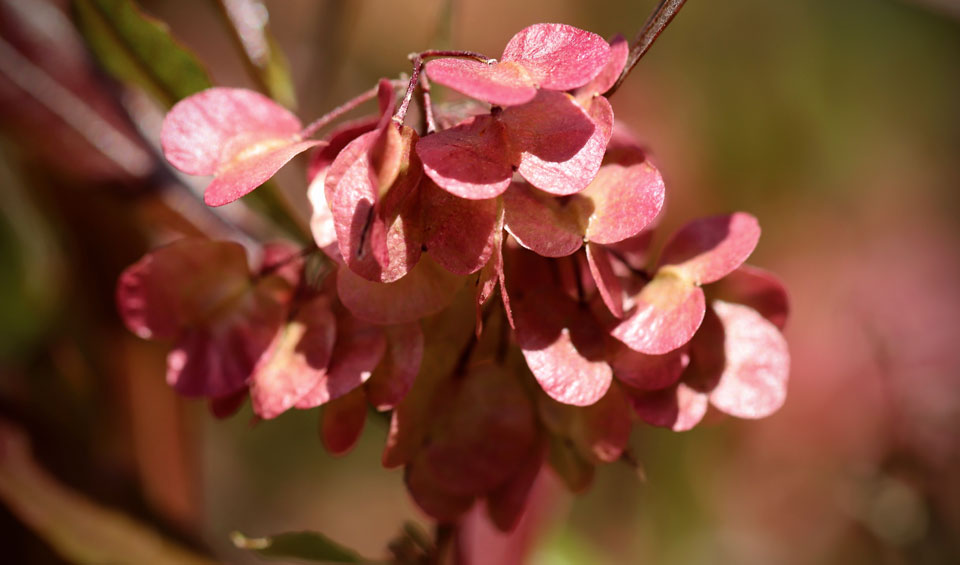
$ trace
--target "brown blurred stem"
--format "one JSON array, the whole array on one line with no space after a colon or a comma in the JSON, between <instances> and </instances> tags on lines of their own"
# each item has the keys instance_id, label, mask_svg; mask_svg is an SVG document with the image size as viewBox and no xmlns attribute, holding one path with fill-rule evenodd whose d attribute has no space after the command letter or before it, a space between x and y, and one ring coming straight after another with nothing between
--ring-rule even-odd
<instances>
[{"instance_id":1,"label":"brown blurred stem","mask_svg":"<svg viewBox=\"0 0 960 565\"><path fill-rule=\"evenodd\" d=\"M140 195L155 198L157 203L193 231L193 235L204 235L214 238L230 237L244 239L246 235L201 204L194 194L170 172L168 165L153 152L143 148L105 119L83 99L61 84L43 68L37 65L4 40L0 38L0 74L49 112L67 125L120 170L152 188Z\"/></svg>"},{"instance_id":2,"label":"brown blurred stem","mask_svg":"<svg viewBox=\"0 0 960 565\"><path fill-rule=\"evenodd\" d=\"M658 5L632 43L626 64L615 84L604 94L607 98L613 95L637 63L641 59L683 6L686 0L661 0Z\"/></svg>"},{"instance_id":3,"label":"brown blurred stem","mask_svg":"<svg viewBox=\"0 0 960 565\"><path fill-rule=\"evenodd\" d=\"M457 523L438 523L435 528L435 545L436 551L433 559L430 563L437 565L458 565L463 562L460 555L457 541L458 527Z\"/></svg>"}]
</instances>

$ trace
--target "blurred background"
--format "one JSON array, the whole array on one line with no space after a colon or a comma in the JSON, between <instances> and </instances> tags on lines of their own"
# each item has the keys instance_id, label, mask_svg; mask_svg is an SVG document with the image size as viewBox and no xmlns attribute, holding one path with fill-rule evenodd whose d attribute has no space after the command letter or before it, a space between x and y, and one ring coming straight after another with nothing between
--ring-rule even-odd
<instances>
[{"instance_id":1,"label":"blurred background","mask_svg":"<svg viewBox=\"0 0 960 565\"><path fill-rule=\"evenodd\" d=\"M547 476L537 490L538 519L530 521L523 562L546 564L960 563L960 222L960 3L953 0L729 0L722 2L690 1L612 99L616 115L650 147L668 186L662 233L696 216L739 209L756 214L765 232L751 263L777 272L787 283L794 308L786 330L793 361L789 397L782 411L762 422L712 418L692 431L680 434L639 426L630 441L645 478L626 465L602 467L588 493L573 498ZM197 229L234 238L233 222L256 234L269 230L240 203L226 207L227 224L197 204L195 180L175 178L156 158L164 94L120 85L96 62L72 22L84 9L59 0L0 0L0 516L0 537L9 563L60 563L75 560L55 550L71 535L51 533L86 523L70 492L134 518L169 540L227 562L257 562L229 542L233 529L257 535L290 530L318 530L370 556L379 556L405 520L428 524L406 495L400 470L383 470L378 462L387 426L370 419L360 445L345 458L331 458L319 446L316 411L292 411L269 423L252 425L249 407L228 421L211 418L202 402L178 400L163 381L165 345L140 341L123 330L112 303L118 273L153 246ZM517 0L267 0L271 32L289 60L298 113L306 123L376 82L410 70L406 53L447 45L497 56L513 33L534 22L565 22L604 36L636 34L655 1ZM198 56L215 84L256 88L214 1L140 0L143 10L167 23L173 36ZM297 209L307 210L302 160L283 170L277 182Z\"/></svg>"}]
</instances>

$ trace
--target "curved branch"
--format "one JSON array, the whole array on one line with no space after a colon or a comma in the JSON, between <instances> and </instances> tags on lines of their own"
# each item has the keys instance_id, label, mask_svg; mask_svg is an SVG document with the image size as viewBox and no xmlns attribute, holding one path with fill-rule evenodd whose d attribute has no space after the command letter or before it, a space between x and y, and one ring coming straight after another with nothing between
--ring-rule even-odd
<instances>
[{"instance_id":1,"label":"curved branch","mask_svg":"<svg viewBox=\"0 0 960 565\"><path fill-rule=\"evenodd\" d=\"M610 97L616 91L638 62L644 55L682 7L687 0L662 0L648 19L634 40L625 66L616 82L603 96Z\"/></svg>"}]
</instances>

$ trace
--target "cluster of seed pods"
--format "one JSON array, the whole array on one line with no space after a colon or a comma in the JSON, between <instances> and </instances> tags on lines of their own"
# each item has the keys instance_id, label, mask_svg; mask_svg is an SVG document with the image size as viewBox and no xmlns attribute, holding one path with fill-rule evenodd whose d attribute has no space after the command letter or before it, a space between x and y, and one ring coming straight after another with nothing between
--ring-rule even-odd
<instances>
[{"instance_id":1,"label":"cluster of seed pods","mask_svg":"<svg viewBox=\"0 0 960 565\"><path fill-rule=\"evenodd\" d=\"M257 92L217 87L182 100L167 114L162 131L163 152L171 164L187 174L214 176L203 197L213 207L234 201L260 186L296 155L312 149L308 173L314 247L303 250L285 242L262 245L252 268L245 248L236 242L185 239L151 252L121 274L116 296L127 327L143 338L172 340L166 379L182 395L207 398L215 415L230 415L249 397L256 416L267 421L289 410L320 407L323 445L336 454L347 451L359 436L370 408L391 415L383 465L403 466L410 494L423 510L439 521L455 520L481 498L498 528L513 528L539 469L547 463L576 491L588 486L595 465L621 458L635 420L680 431L699 424L709 407L740 418L760 418L775 412L785 400L790 355L781 333L788 309L785 288L772 274L744 264L757 244L761 230L753 215L734 213L693 220L673 234L657 253L649 248L665 194L662 177L634 136L618 123L606 96L628 61L628 44L561 24L537 24L514 35L498 60L464 52L423 52L406 93L386 79L359 100L377 97L378 113L341 124L318 140L312 136L333 119L331 115L305 128L295 115ZM431 80L466 95L472 103L433 107L428 95L419 99L426 120L419 130L403 124L415 85L428 94Z\"/></svg>"}]
</instances>

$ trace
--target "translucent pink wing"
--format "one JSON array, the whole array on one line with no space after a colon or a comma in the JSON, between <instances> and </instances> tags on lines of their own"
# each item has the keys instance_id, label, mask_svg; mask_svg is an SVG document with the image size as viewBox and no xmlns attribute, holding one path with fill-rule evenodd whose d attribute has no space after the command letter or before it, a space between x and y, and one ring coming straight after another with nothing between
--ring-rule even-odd
<instances>
[{"instance_id":1,"label":"translucent pink wing","mask_svg":"<svg viewBox=\"0 0 960 565\"><path fill-rule=\"evenodd\" d=\"M613 163L602 166L589 186L578 195L587 201L584 207L588 221L585 234L588 240L601 244L612 244L635 236L652 223L662 209L665 194L663 181L659 172L647 159L625 164Z\"/></svg>"},{"instance_id":2,"label":"translucent pink wing","mask_svg":"<svg viewBox=\"0 0 960 565\"><path fill-rule=\"evenodd\" d=\"M316 244L328 257L338 263L344 263L340 250L337 235L335 219L326 200L324 183L326 175L326 170L314 177L308 188L307 194L312 210L310 225L311 233Z\"/></svg>"},{"instance_id":3,"label":"translucent pink wing","mask_svg":"<svg viewBox=\"0 0 960 565\"><path fill-rule=\"evenodd\" d=\"M234 201L260 185L297 154L321 143L320 141L304 141L299 138L301 123L292 113L263 95L248 90L228 88L211 88L178 102L165 117L161 133L161 143L165 157L174 167L188 174L216 176L203 197L208 204L216 206Z\"/></svg>"},{"instance_id":4,"label":"translucent pink wing","mask_svg":"<svg viewBox=\"0 0 960 565\"><path fill-rule=\"evenodd\" d=\"M542 294L527 292L520 298L514 298L511 302L515 324L515 337L530 369L547 395L561 403L579 406L585 406L595 403L607 392L612 380L612 372L609 365L599 357L578 348L574 333L583 329L574 327L569 312L570 306L562 302L563 298L551 293Z\"/></svg>"},{"instance_id":5,"label":"translucent pink wing","mask_svg":"<svg viewBox=\"0 0 960 565\"><path fill-rule=\"evenodd\" d=\"M204 192L204 202L210 206L221 206L234 201L247 194L268 180L281 168L299 154L323 142L317 140L297 141L260 140L247 146L222 166Z\"/></svg>"},{"instance_id":6,"label":"translucent pink wing","mask_svg":"<svg viewBox=\"0 0 960 565\"><path fill-rule=\"evenodd\" d=\"M325 144L312 152L307 169L307 182L313 182L318 175L323 175L336 158L339 153L347 144L361 135L369 132L376 128L380 120L380 116L371 116L343 123L324 138Z\"/></svg>"},{"instance_id":7,"label":"translucent pink wing","mask_svg":"<svg viewBox=\"0 0 960 565\"><path fill-rule=\"evenodd\" d=\"M683 347L662 355L649 355L638 352L624 346L617 348L611 360L615 377L635 390L648 391L666 388L678 382L689 362L688 357Z\"/></svg>"},{"instance_id":8,"label":"translucent pink wing","mask_svg":"<svg viewBox=\"0 0 960 565\"><path fill-rule=\"evenodd\" d=\"M673 234L663 249L659 262L660 267L668 266L696 284L706 284L719 280L743 264L756 247L760 234L760 227L755 217L746 213L738 212L732 214L707 217L692 221Z\"/></svg>"},{"instance_id":9,"label":"translucent pink wing","mask_svg":"<svg viewBox=\"0 0 960 565\"><path fill-rule=\"evenodd\" d=\"M514 323L508 295L505 285L504 264L502 248L504 235L503 228L503 211L501 207L501 212L492 235L493 243L493 252L487 264L483 267L478 275L476 294L476 328L475 333L479 337L483 329L483 314L482 307L493 294L499 282L502 302L509 325L514 328Z\"/></svg>"},{"instance_id":10,"label":"translucent pink wing","mask_svg":"<svg viewBox=\"0 0 960 565\"><path fill-rule=\"evenodd\" d=\"M438 486L436 478L432 475L426 465L422 461L421 457L408 464L404 471L404 481L412 499L421 510L437 521L453 522L470 509L474 501L474 497L470 495L455 494L444 490Z\"/></svg>"},{"instance_id":11,"label":"translucent pink wing","mask_svg":"<svg viewBox=\"0 0 960 565\"><path fill-rule=\"evenodd\" d=\"M624 314L623 307L623 294L621 282L614 271L609 254L603 247L591 242L587 244L586 253L591 274L603 301L611 313L617 318L623 318Z\"/></svg>"},{"instance_id":12,"label":"translucent pink wing","mask_svg":"<svg viewBox=\"0 0 960 565\"><path fill-rule=\"evenodd\" d=\"M325 378L334 347L336 335L336 322L327 297L321 296L302 306L294 319L287 323L277 334L268 351L261 357L254 370L250 390L250 395L255 413L264 419L274 418L292 407Z\"/></svg>"},{"instance_id":13,"label":"translucent pink wing","mask_svg":"<svg viewBox=\"0 0 960 565\"><path fill-rule=\"evenodd\" d=\"M369 379L386 352L386 338L382 328L347 315L337 318L337 334L332 357L325 376L307 393L296 402L296 408L306 409L321 405L345 395L360 386Z\"/></svg>"},{"instance_id":14,"label":"translucent pink wing","mask_svg":"<svg viewBox=\"0 0 960 565\"><path fill-rule=\"evenodd\" d=\"M512 177L510 150L506 143L502 124L488 115L472 117L452 128L425 136L417 143L416 150L423 163L424 171L437 185L456 196L471 199L488 199L499 195L507 188Z\"/></svg>"},{"instance_id":15,"label":"translucent pink wing","mask_svg":"<svg viewBox=\"0 0 960 565\"><path fill-rule=\"evenodd\" d=\"M224 419L232 416L238 412L246 401L249 396L247 389L241 389L237 392L226 396L209 398L208 405L211 414L218 419Z\"/></svg>"},{"instance_id":16,"label":"translucent pink wing","mask_svg":"<svg viewBox=\"0 0 960 565\"><path fill-rule=\"evenodd\" d=\"M515 62L521 65L529 72L536 84L542 88L561 91L574 89L587 83L598 75L610 59L610 46L603 38L595 34L568 25L547 23L529 26L513 36L505 48L501 60L505 62Z\"/></svg>"},{"instance_id":17,"label":"translucent pink wing","mask_svg":"<svg viewBox=\"0 0 960 565\"><path fill-rule=\"evenodd\" d=\"M448 413L437 419L422 454L424 464L442 489L459 495L482 495L502 484L518 469L535 442L537 430L532 403L516 376L502 367L489 363L472 367L462 379L455 389L442 399Z\"/></svg>"},{"instance_id":18,"label":"translucent pink wing","mask_svg":"<svg viewBox=\"0 0 960 565\"><path fill-rule=\"evenodd\" d=\"M445 58L426 62L426 72L431 80L451 88L469 96L499 106L510 106L525 103L536 95L537 90L530 72L522 65L510 62L495 63L489 64L472 60Z\"/></svg>"},{"instance_id":19,"label":"translucent pink wing","mask_svg":"<svg viewBox=\"0 0 960 565\"><path fill-rule=\"evenodd\" d=\"M789 312L789 298L785 287L780 279L768 271L748 265L743 265L710 287L710 296L723 301L744 304L754 309L780 329L784 328Z\"/></svg>"},{"instance_id":20,"label":"translucent pink wing","mask_svg":"<svg viewBox=\"0 0 960 565\"><path fill-rule=\"evenodd\" d=\"M572 439L585 455L596 461L609 463L619 459L627 445L632 425L630 414L630 406L627 397L618 384L613 383L603 397L594 404L575 411L571 431Z\"/></svg>"},{"instance_id":21,"label":"translucent pink wing","mask_svg":"<svg viewBox=\"0 0 960 565\"><path fill-rule=\"evenodd\" d=\"M576 95L578 98L599 95L604 93L615 83L622 71L626 63L629 53L629 47L628 43L622 36L618 34L610 41L610 55L606 63L600 73L592 80L587 84L577 89Z\"/></svg>"},{"instance_id":22,"label":"translucent pink wing","mask_svg":"<svg viewBox=\"0 0 960 565\"><path fill-rule=\"evenodd\" d=\"M464 278L450 273L428 257L423 257L416 267L401 279L388 283L377 283L369 281L355 274L351 270L342 268L337 272L337 283L338 295L346 307L357 317L379 324L395 324L411 322L440 311L451 303L455 294L463 286Z\"/></svg>"},{"instance_id":23,"label":"translucent pink wing","mask_svg":"<svg viewBox=\"0 0 960 565\"><path fill-rule=\"evenodd\" d=\"M726 364L718 384L710 393L710 402L723 412L742 418L761 418L771 415L781 407L785 399L790 360L786 342L775 325L748 306L714 300L712 307L722 322L725 334L724 349Z\"/></svg>"},{"instance_id":24,"label":"translucent pink wing","mask_svg":"<svg viewBox=\"0 0 960 565\"><path fill-rule=\"evenodd\" d=\"M661 355L678 348L690 341L703 319L705 312L705 298L702 290L688 281L674 276L660 274L644 287L635 298L635 305L626 318L610 333L635 351L652 355Z\"/></svg>"},{"instance_id":25,"label":"translucent pink wing","mask_svg":"<svg viewBox=\"0 0 960 565\"><path fill-rule=\"evenodd\" d=\"M494 250L494 230L499 228L498 223L500 208L497 199L469 200L455 196L441 189L429 180L424 180L418 187L423 220L424 244L431 257L446 269L454 274L467 275L480 270L489 260Z\"/></svg>"},{"instance_id":26,"label":"translucent pink wing","mask_svg":"<svg viewBox=\"0 0 960 565\"><path fill-rule=\"evenodd\" d=\"M368 399L373 408L381 411L395 408L403 399L411 388L420 368L424 350L424 338L419 323L414 322L406 324L388 326L384 328L387 338L387 351L381 362L365 385Z\"/></svg>"},{"instance_id":27,"label":"translucent pink wing","mask_svg":"<svg viewBox=\"0 0 960 565\"><path fill-rule=\"evenodd\" d=\"M613 114L608 104L599 103L597 115L591 115L566 94L553 91L540 91L534 99L523 105L506 108L499 117L506 131L505 138L513 150L511 157L519 173L535 187L556 195L567 195L580 192L592 181L599 169L612 126Z\"/></svg>"},{"instance_id":28,"label":"translucent pink wing","mask_svg":"<svg viewBox=\"0 0 960 565\"><path fill-rule=\"evenodd\" d=\"M387 124L385 128L363 134L352 141L343 149L327 172L325 180L325 198L330 210L342 258L351 270L367 279L378 282L391 282L405 275L418 262L421 252L420 225L415 198L409 198L420 179L419 161L409 161L412 139L403 136Z\"/></svg>"},{"instance_id":29,"label":"translucent pink wing","mask_svg":"<svg viewBox=\"0 0 960 565\"><path fill-rule=\"evenodd\" d=\"M668 428L674 431L686 431L692 429L703 419L708 407L708 400L707 395L696 391L681 383L672 387L658 391L633 393L629 396L635 412L645 423L655 426Z\"/></svg>"},{"instance_id":30,"label":"translucent pink wing","mask_svg":"<svg viewBox=\"0 0 960 565\"><path fill-rule=\"evenodd\" d=\"M350 451L359 439L363 429L367 413L367 403L363 388L357 388L347 394L328 403L324 408L321 414L320 433L322 441L328 452L335 455L343 455Z\"/></svg>"},{"instance_id":31,"label":"translucent pink wing","mask_svg":"<svg viewBox=\"0 0 960 565\"><path fill-rule=\"evenodd\" d=\"M583 245L583 236L578 210L572 205L565 205L551 195L534 189L525 183L514 182L503 195L505 222L506 228L521 245L544 257L560 257L569 255L577 251Z\"/></svg>"},{"instance_id":32,"label":"translucent pink wing","mask_svg":"<svg viewBox=\"0 0 960 565\"><path fill-rule=\"evenodd\" d=\"M509 532L514 529L527 507L527 503L544 460L545 450L543 445L538 445L525 456L521 465L506 482L489 493L487 500L487 509L490 519L497 528L504 532Z\"/></svg>"},{"instance_id":33,"label":"translucent pink wing","mask_svg":"<svg viewBox=\"0 0 960 565\"><path fill-rule=\"evenodd\" d=\"M124 322L133 333L144 339L172 339L181 327L199 321L198 317L212 307L225 288L236 288L248 285L250 275L245 250L241 245L231 242L219 242L192 238L178 241L150 252L122 272L118 280L116 299L119 313Z\"/></svg>"},{"instance_id":34,"label":"translucent pink wing","mask_svg":"<svg viewBox=\"0 0 960 565\"><path fill-rule=\"evenodd\" d=\"M223 397L246 388L258 361L269 347L280 328L286 311L285 305L278 302L269 293L253 290L240 299L230 313L202 325L190 327L180 334L174 347L167 356L167 382L183 396Z\"/></svg>"},{"instance_id":35,"label":"translucent pink wing","mask_svg":"<svg viewBox=\"0 0 960 565\"><path fill-rule=\"evenodd\" d=\"M217 87L206 90L184 99L175 105L165 117L161 134L161 142L165 156L172 165L185 173L197 175L214 175L219 171L227 158L249 146L242 141L255 142L259 139L288 139L300 132L301 126L299 119L287 110L263 95L249 90Z\"/></svg>"}]
</instances>

